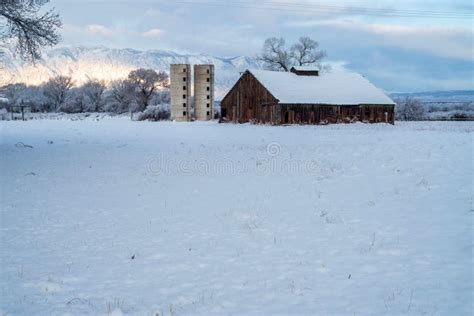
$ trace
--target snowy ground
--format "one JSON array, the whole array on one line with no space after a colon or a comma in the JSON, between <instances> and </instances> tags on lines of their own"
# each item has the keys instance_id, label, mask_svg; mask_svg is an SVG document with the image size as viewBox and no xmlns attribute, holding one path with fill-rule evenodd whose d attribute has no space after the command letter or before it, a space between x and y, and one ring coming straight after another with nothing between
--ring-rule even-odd
<instances>
[{"instance_id":1,"label":"snowy ground","mask_svg":"<svg viewBox=\"0 0 474 316\"><path fill-rule=\"evenodd\" d=\"M1 203L0 224L0 314L13 315L85 314L192 315L275 315L279 314L338 315L469 315L473 312L473 146L474 122L433 122L368 125L295 126L281 127L208 123L132 122L123 117L101 121L54 121L0 122Z\"/></svg>"}]
</instances>

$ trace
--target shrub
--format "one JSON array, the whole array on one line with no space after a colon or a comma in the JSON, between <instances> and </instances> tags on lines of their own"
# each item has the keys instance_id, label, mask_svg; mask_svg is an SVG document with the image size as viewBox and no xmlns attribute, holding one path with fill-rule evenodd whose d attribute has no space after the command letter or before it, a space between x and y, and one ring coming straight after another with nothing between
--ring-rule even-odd
<instances>
[{"instance_id":1,"label":"shrub","mask_svg":"<svg viewBox=\"0 0 474 316\"><path fill-rule=\"evenodd\" d=\"M169 120L170 118L170 113L169 104L162 104L154 106L149 106L142 112L137 113L136 118L136 120L141 121L145 120L152 121Z\"/></svg>"},{"instance_id":2,"label":"shrub","mask_svg":"<svg viewBox=\"0 0 474 316\"><path fill-rule=\"evenodd\" d=\"M0 111L0 120L10 120L11 115L8 112L5 108L1 108Z\"/></svg>"},{"instance_id":3,"label":"shrub","mask_svg":"<svg viewBox=\"0 0 474 316\"><path fill-rule=\"evenodd\" d=\"M401 100L397 100L396 109L396 118L399 120L410 121L414 121L423 120L425 117L425 110L421 102L417 100L410 97L405 98L407 99Z\"/></svg>"},{"instance_id":4,"label":"shrub","mask_svg":"<svg viewBox=\"0 0 474 316\"><path fill-rule=\"evenodd\" d=\"M470 117L465 113L461 112L457 112L453 114L449 117L452 119L467 119Z\"/></svg>"}]
</instances>

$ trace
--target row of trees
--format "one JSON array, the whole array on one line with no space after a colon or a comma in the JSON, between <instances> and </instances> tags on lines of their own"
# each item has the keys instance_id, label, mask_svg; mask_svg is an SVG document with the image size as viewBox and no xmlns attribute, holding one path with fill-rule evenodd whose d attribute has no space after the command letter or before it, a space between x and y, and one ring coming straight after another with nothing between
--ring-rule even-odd
<instances>
[{"instance_id":1,"label":"row of trees","mask_svg":"<svg viewBox=\"0 0 474 316\"><path fill-rule=\"evenodd\" d=\"M76 86L71 77L65 76L57 76L52 78L44 84L39 86L27 86L23 84L14 84L4 87L2 92L9 101L7 106L18 105L22 104L31 106L32 111L60 112L85 112L89 111L98 112L102 111L120 113L131 111L135 112L147 109L149 105L155 105L169 103L168 75L164 72L157 72L151 69L138 69L130 72L127 78L113 81L109 83L95 79L90 79L82 85Z\"/></svg>"}]
</instances>

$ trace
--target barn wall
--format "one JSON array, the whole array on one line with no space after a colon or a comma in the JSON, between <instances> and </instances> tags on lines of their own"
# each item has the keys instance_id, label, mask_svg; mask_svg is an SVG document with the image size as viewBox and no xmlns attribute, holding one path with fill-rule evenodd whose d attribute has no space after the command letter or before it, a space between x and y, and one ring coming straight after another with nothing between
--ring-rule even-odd
<instances>
[{"instance_id":1,"label":"barn wall","mask_svg":"<svg viewBox=\"0 0 474 316\"><path fill-rule=\"evenodd\" d=\"M221 114L226 121L238 122L243 123L253 121L263 123L279 123L274 120L280 117L276 114L276 109L278 101L251 73L247 71L241 77L234 87L228 93L221 102Z\"/></svg>"},{"instance_id":2,"label":"barn wall","mask_svg":"<svg viewBox=\"0 0 474 316\"><path fill-rule=\"evenodd\" d=\"M361 121L375 123L382 122L386 122L394 124L395 118L394 105L361 105L360 108L361 108L360 113Z\"/></svg>"},{"instance_id":3,"label":"barn wall","mask_svg":"<svg viewBox=\"0 0 474 316\"><path fill-rule=\"evenodd\" d=\"M394 105L346 105L342 106L332 105L321 105L299 104L280 104L279 107L281 123L286 124L310 124L347 123L359 121L373 123L383 122L394 123Z\"/></svg>"}]
</instances>

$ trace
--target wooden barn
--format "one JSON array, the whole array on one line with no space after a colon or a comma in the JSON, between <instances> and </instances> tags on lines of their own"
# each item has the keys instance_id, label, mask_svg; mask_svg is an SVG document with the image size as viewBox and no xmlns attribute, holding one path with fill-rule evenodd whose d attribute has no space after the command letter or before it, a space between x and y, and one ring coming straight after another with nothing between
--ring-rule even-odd
<instances>
[{"instance_id":1,"label":"wooden barn","mask_svg":"<svg viewBox=\"0 0 474 316\"><path fill-rule=\"evenodd\" d=\"M394 124L394 102L379 89L370 83L367 79L356 73L321 73L316 69L304 67L293 67L290 72L284 72L257 70L246 70L234 86L221 101L221 122L234 122L243 123L248 122L278 124L321 124L351 122L357 121L374 123L383 122Z\"/></svg>"}]
</instances>

